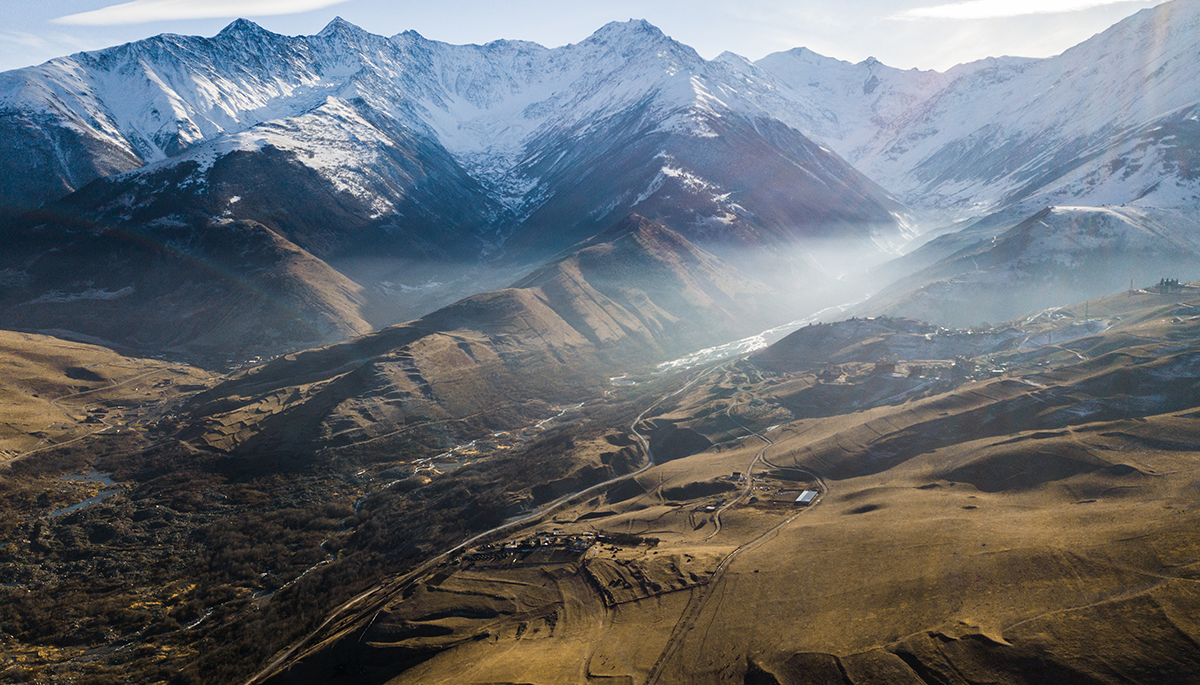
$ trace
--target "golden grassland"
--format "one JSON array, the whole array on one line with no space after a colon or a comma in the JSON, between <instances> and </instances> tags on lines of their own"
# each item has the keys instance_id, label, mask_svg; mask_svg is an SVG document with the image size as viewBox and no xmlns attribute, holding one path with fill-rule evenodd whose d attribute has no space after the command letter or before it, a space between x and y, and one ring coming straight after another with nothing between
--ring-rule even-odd
<instances>
[{"instance_id":1,"label":"golden grassland","mask_svg":"<svg viewBox=\"0 0 1200 685\"><path fill-rule=\"evenodd\" d=\"M338 390L328 436L352 436L320 451L222 452L206 439L225 416L320 440L305 410L339 374L284 385L271 376L311 355L244 374L227 386L241 397L199 395L217 380L191 368L49 339L10 334L3 348L13 372L12 462L4 472L0 559L0 637L5 655L0 682L231 682L314 683L872 683L1187 682L1200 678L1200 603L1195 499L1200 451L1200 292L1173 293L1136 292L1042 314L1006 329L917 339L906 322L851 322L805 333L845 341L828 352L833 365L751 357L674 376L635 376L548 423L541 420L566 408L528 405L499 431L495 417L421 415L401 425ZM121 493L66 516L48 514L97 494L99 483L60 479L93 468L112 473ZM960 349L975 334L1009 342L969 358L913 357L913 350ZM456 373L426 354L420 382L402 357L376 367L417 383ZM789 502L803 489L820 492L809 508ZM657 463L645 465L639 434L646 435Z\"/></svg>"},{"instance_id":2,"label":"golden grassland","mask_svg":"<svg viewBox=\"0 0 1200 685\"><path fill-rule=\"evenodd\" d=\"M114 433L139 427L170 414L177 399L212 385L216 380L212 374L184 364L125 356L102 347L35 334L0 331L0 375L5 381L0 387L0 464L22 457L34 451L100 432Z\"/></svg>"},{"instance_id":3,"label":"golden grassland","mask_svg":"<svg viewBox=\"0 0 1200 685\"><path fill-rule=\"evenodd\" d=\"M519 683L867 683L1188 682L1200 677L1200 545L1195 483L1200 482L1200 353L1194 291L1182 294L1132 293L1089 304L1089 317L1106 316L1103 332L1066 339L1078 306L1027 323L1029 338L1056 329L1063 344L1017 346L976 361L977 373L892 400L810 416L798 392L822 384L811 372L765 373L746 361L728 365L643 425L704 435L711 447L672 459L535 523L538 530L563 536L600 535L597 542L571 559L513 555L488 567L452 559L316 642L270 682ZM805 510L770 499L771 491L820 487L819 502ZM851 386L882 382L867 364L836 379Z\"/></svg>"}]
</instances>

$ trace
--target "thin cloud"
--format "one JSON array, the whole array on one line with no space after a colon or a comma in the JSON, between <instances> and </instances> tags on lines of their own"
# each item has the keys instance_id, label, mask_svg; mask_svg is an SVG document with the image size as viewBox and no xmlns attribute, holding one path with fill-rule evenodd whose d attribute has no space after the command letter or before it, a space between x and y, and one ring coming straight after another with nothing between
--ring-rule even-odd
<instances>
[{"instance_id":1,"label":"thin cloud","mask_svg":"<svg viewBox=\"0 0 1200 685\"><path fill-rule=\"evenodd\" d=\"M1012 17L1041 14L1073 12L1104 6L1129 2L1133 0L973 0L971 1L916 8L903 11L891 16L897 19L986 19Z\"/></svg>"},{"instance_id":2,"label":"thin cloud","mask_svg":"<svg viewBox=\"0 0 1200 685\"><path fill-rule=\"evenodd\" d=\"M11 53L15 56L20 55L19 59L25 59L31 53L47 54L52 57L70 52L104 47L107 43L101 40L90 40L59 31L33 33L22 31L0 31L0 53Z\"/></svg>"},{"instance_id":3,"label":"thin cloud","mask_svg":"<svg viewBox=\"0 0 1200 685\"><path fill-rule=\"evenodd\" d=\"M51 47L52 43L44 37L34 33L24 32L5 31L0 33L0 44L22 48L28 48L38 50L45 50Z\"/></svg>"},{"instance_id":4,"label":"thin cloud","mask_svg":"<svg viewBox=\"0 0 1200 685\"><path fill-rule=\"evenodd\" d=\"M68 15L54 19L54 23L74 25L112 25L133 24L169 20L223 18L293 14L320 9L349 1L345 0L207 0L200 2L193 0L134 0L91 11Z\"/></svg>"}]
</instances>

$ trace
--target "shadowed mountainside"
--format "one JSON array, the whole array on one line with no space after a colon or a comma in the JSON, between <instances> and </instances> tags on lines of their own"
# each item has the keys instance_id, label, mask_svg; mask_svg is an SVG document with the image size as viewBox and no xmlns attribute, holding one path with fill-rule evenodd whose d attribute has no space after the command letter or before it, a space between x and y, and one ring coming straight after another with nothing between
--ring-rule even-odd
<instances>
[{"instance_id":1,"label":"shadowed mountainside","mask_svg":"<svg viewBox=\"0 0 1200 685\"><path fill-rule=\"evenodd\" d=\"M55 329L129 348L166 352L211 365L336 341L371 330L361 315L362 288L271 229L253 221L207 220L163 220L126 228L45 213L7 231L5 285L0 300L6 327L40 330Z\"/></svg>"}]
</instances>

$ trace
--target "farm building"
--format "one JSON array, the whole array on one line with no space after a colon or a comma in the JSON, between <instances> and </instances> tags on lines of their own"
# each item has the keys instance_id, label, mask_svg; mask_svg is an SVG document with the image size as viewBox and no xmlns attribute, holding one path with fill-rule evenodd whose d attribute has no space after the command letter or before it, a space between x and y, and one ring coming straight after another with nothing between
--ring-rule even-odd
<instances>
[{"instance_id":1,"label":"farm building","mask_svg":"<svg viewBox=\"0 0 1200 685\"><path fill-rule=\"evenodd\" d=\"M795 503L802 506L806 506L811 505L818 494L818 491L809 490L805 490L796 498Z\"/></svg>"}]
</instances>

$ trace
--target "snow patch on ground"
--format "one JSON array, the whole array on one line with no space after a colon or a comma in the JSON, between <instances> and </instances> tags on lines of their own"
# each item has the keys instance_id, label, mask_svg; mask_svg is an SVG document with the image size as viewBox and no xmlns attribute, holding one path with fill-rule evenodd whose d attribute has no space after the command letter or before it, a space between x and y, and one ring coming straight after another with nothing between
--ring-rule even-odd
<instances>
[{"instance_id":1,"label":"snow patch on ground","mask_svg":"<svg viewBox=\"0 0 1200 685\"><path fill-rule=\"evenodd\" d=\"M108 291L101 289L90 288L84 291L73 293L64 293L58 290L52 290L24 304L31 305L50 303L64 303L88 300L115 300L124 298L133 294L135 289L132 285L113 291Z\"/></svg>"}]
</instances>

